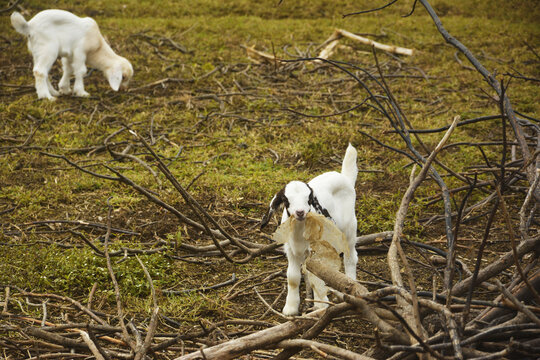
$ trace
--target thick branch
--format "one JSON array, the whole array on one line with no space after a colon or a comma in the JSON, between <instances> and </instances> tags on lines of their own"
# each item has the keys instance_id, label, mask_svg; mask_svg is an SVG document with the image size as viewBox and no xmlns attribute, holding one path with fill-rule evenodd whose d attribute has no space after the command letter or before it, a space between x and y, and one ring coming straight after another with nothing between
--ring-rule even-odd
<instances>
[{"instance_id":1,"label":"thick branch","mask_svg":"<svg viewBox=\"0 0 540 360\"><path fill-rule=\"evenodd\" d=\"M179 357L174 360L187 360L203 358L209 360L223 360L234 359L258 349L262 349L292 337L306 330L313 325L324 312L326 310L318 310L303 317L294 319L285 323L236 339L232 340Z\"/></svg>"},{"instance_id":2,"label":"thick branch","mask_svg":"<svg viewBox=\"0 0 540 360\"><path fill-rule=\"evenodd\" d=\"M367 289L353 280L338 271L328 268L322 261L311 258L306 261L307 269L325 282L329 286L341 292L357 297L364 295L368 293ZM359 310L366 319L395 342L401 344L409 344L408 337L383 320L376 314L375 309L371 306L364 299L359 299L357 305Z\"/></svg>"}]
</instances>

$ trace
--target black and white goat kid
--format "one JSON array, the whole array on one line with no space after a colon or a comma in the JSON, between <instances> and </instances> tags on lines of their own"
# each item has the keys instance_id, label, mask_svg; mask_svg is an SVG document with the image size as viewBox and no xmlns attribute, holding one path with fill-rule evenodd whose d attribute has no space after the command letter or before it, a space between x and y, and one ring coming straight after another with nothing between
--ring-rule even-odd
<instances>
[{"instance_id":1,"label":"black and white goat kid","mask_svg":"<svg viewBox=\"0 0 540 360\"><path fill-rule=\"evenodd\" d=\"M347 240L349 251L344 257L344 266L346 275L356 280L356 267L358 259L357 253L355 248L356 240L357 222L355 212L355 201L356 197L355 186L358 170L356 162L357 152L355 148L349 144L343 160L341 174L335 171L327 172L316 177L307 183L296 181L290 182L273 197L268 211L261 221L261 229L268 223L273 213L283 204L284 208L281 224L291 216L296 218L295 226L291 234L291 238L285 244L285 250L288 261L287 277L288 291L285 305L283 309L283 314L288 316L298 314L300 301L299 288L301 277L301 266L309 252L309 245L303 236L306 216L308 212L312 211L321 214L334 221L336 225L344 234ZM315 307L319 308L327 306L323 301L329 301L325 293L322 298L315 293L315 303Z\"/></svg>"}]
</instances>

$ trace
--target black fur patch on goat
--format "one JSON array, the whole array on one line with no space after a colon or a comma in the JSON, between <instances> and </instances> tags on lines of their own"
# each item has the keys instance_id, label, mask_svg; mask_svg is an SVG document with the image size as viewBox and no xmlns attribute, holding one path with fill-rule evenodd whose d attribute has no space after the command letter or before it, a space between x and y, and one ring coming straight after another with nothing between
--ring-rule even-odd
<instances>
[{"instance_id":1,"label":"black fur patch on goat","mask_svg":"<svg viewBox=\"0 0 540 360\"><path fill-rule=\"evenodd\" d=\"M312 206L315 210L318 213L323 215L327 218L333 220L329 213L327 209L322 207L319 202L317 198L314 194L314 192L312 188L307 184L306 184L309 189L310 189L310 193L308 201L308 204Z\"/></svg>"}]
</instances>

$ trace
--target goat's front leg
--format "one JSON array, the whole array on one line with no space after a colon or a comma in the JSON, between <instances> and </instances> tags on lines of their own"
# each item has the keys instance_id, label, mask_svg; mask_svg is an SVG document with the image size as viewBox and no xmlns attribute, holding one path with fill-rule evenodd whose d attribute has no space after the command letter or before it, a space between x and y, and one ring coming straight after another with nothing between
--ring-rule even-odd
<instances>
[{"instance_id":1,"label":"goat's front leg","mask_svg":"<svg viewBox=\"0 0 540 360\"><path fill-rule=\"evenodd\" d=\"M291 251L287 251L288 264L287 273L287 296L285 305L282 312L285 316L290 316L298 314L300 302L300 298L299 289L301 278L301 266L304 259L303 255L299 256L295 256Z\"/></svg>"},{"instance_id":2,"label":"goat's front leg","mask_svg":"<svg viewBox=\"0 0 540 360\"><path fill-rule=\"evenodd\" d=\"M62 57L61 62L62 60L63 75L59 83L59 90L61 94L67 95L71 93L71 91L70 80L73 74L73 69L71 65L71 59L70 59L66 57Z\"/></svg>"},{"instance_id":3,"label":"goat's front leg","mask_svg":"<svg viewBox=\"0 0 540 360\"><path fill-rule=\"evenodd\" d=\"M74 54L73 59L72 65L75 79L73 90L74 95L81 97L85 97L89 96L89 93L85 91L84 87L83 78L87 71L86 65L85 64L86 58L84 54Z\"/></svg>"},{"instance_id":4,"label":"goat's front leg","mask_svg":"<svg viewBox=\"0 0 540 360\"><path fill-rule=\"evenodd\" d=\"M57 99L53 96L57 93L52 87L50 83L49 76L49 72L53 64L56 59L56 54L52 54L47 51L47 49L33 49L34 59L34 63L33 72L35 79L35 86L37 94L39 99L46 98L52 101Z\"/></svg>"}]
</instances>

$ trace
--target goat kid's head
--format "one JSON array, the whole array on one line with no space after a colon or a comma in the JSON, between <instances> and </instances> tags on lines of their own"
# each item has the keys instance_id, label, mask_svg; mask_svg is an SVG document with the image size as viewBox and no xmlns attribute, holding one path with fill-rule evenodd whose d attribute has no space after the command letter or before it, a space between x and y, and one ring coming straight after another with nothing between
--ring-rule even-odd
<instances>
[{"instance_id":1,"label":"goat kid's head","mask_svg":"<svg viewBox=\"0 0 540 360\"><path fill-rule=\"evenodd\" d=\"M261 221L261 228L267 225L273 213L283 204L288 215L293 216L296 220L301 221L305 220L308 212L310 212L312 206L317 202L312 189L306 183L299 181L292 181L279 191L273 198L271 202L267 213L263 217Z\"/></svg>"},{"instance_id":2,"label":"goat kid's head","mask_svg":"<svg viewBox=\"0 0 540 360\"><path fill-rule=\"evenodd\" d=\"M120 56L118 62L114 66L109 69L105 71L105 75L108 81L110 86L114 91L118 91L121 86L123 89L127 88L128 84L131 79L133 75L133 68L130 62L126 59Z\"/></svg>"}]
</instances>

